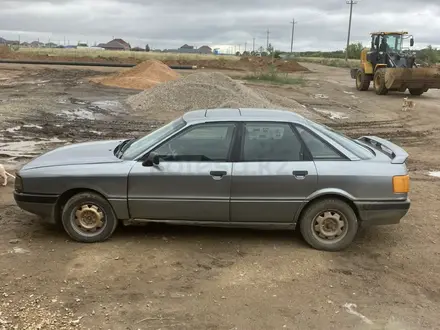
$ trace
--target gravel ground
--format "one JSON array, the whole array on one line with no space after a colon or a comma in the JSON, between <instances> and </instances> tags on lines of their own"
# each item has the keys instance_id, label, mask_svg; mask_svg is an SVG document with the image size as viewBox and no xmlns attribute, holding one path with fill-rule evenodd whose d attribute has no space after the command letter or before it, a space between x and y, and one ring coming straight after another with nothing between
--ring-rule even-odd
<instances>
[{"instance_id":1,"label":"gravel ground","mask_svg":"<svg viewBox=\"0 0 440 330\"><path fill-rule=\"evenodd\" d=\"M6 188L0 187L0 330L35 330L42 329L179 330L337 329L425 330L440 329L440 179L429 175L430 171L439 171L439 124L440 120L439 91L431 91L416 101L416 110L401 112L403 94L394 94L379 98L372 92L357 92L347 70L310 65L311 73L306 86L242 85L273 103L285 102L352 136L372 134L389 138L410 152L411 210L399 225L363 229L348 250L330 254L310 249L296 233L172 226L120 227L110 241L95 245L72 243L64 232L42 224L39 219L17 208L12 197L13 181ZM34 67L7 66L5 88L0 88L0 161L12 172L22 160L28 160L24 154L37 146L39 154L56 146L51 142L56 137L65 143L144 134L162 122L162 113L131 111L123 101L138 92L88 85L83 78L93 73L63 68L37 71ZM12 157L7 152L15 146L24 158ZM180 113L163 110L170 120Z\"/></svg>"}]
</instances>

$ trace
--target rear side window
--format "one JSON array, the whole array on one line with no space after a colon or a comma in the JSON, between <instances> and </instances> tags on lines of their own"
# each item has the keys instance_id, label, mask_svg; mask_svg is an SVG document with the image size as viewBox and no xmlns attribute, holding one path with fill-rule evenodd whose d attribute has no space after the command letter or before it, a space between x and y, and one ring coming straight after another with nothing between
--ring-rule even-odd
<instances>
[{"instance_id":1,"label":"rear side window","mask_svg":"<svg viewBox=\"0 0 440 330\"><path fill-rule=\"evenodd\" d=\"M259 123L249 123L245 124L245 128L243 146L243 161L251 162L268 161L300 161L303 159L302 146L301 142L288 123Z\"/></svg>"},{"instance_id":2,"label":"rear side window","mask_svg":"<svg viewBox=\"0 0 440 330\"><path fill-rule=\"evenodd\" d=\"M308 148L314 160L337 160L344 159L336 150L317 136L300 126L296 126L297 129L301 137L305 144Z\"/></svg>"}]
</instances>

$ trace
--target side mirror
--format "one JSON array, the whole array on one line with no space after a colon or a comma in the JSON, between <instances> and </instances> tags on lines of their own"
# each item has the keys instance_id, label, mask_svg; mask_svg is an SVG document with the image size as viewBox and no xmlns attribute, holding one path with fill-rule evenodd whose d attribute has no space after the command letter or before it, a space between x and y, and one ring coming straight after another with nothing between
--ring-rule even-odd
<instances>
[{"instance_id":1,"label":"side mirror","mask_svg":"<svg viewBox=\"0 0 440 330\"><path fill-rule=\"evenodd\" d=\"M145 167L147 167L158 166L160 162L159 156L156 153L152 152L148 155L148 156L146 160L141 164Z\"/></svg>"},{"instance_id":2,"label":"side mirror","mask_svg":"<svg viewBox=\"0 0 440 330\"><path fill-rule=\"evenodd\" d=\"M414 45L414 38L411 38L410 41L410 46L413 47Z\"/></svg>"}]
</instances>

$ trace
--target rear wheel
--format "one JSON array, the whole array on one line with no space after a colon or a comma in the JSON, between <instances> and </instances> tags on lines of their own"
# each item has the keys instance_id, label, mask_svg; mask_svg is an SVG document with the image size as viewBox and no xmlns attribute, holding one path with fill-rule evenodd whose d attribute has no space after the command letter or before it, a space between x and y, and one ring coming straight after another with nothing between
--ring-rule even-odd
<instances>
[{"instance_id":1,"label":"rear wheel","mask_svg":"<svg viewBox=\"0 0 440 330\"><path fill-rule=\"evenodd\" d=\"M417 89L409 89L410 94L414 96L418 96L422 95L425 91L425 89L423 88L419 88Z\"/></svg>"},{"instance_id":2,"label":"rear wheel","mask_svg":"<svg viewBox=\"0 0 440 330\"><path fill-rule=\"evenodd\" d=\"M388 90L385 85L385 69L380 69L378 70L377 70L374 76L374 87L376 94L381 95L386 95L388 92Z\"/></svg>"},{"instance_id":3,"label":"rear wheel","mask_svg":"<svg viewBox=\"0 0 440 330\"><path fill-rule=\"evenodd\" d=\"M62 223L65 230L71 238L79 242L90 243L101 242L107 240L113 233L117 226L118 222L111 206L105 198L97 194L88 192L78 194L72 197L66 204L62 212Z\"/></svg>"},{"instance_id":4,"label":"rear wheel","mask_svg":"<svg viewBox=\"0 0 440 330\"><path fill-rule=\"evenodd\" d=\"M362 91L366 91L369 89L371 80L369 76L367 76L363 70L358 70L357 74L356 75L356 86L357 90Z\"/></svg>"},{"instance_id":5,"label":"rear wheel","mask_svg":"<svg viewBox=\"0 0 440 330\"><path fill-rule=\"evenodd\" d=\"M346 248L353 242L358 230L358 221L356 215L351 207L346 203L338 199L325 199L316 202L307 207L300 220L300 227L301 233L306 242L315 249L327 251L338 251Z\"/></svg>"}]
</instances>

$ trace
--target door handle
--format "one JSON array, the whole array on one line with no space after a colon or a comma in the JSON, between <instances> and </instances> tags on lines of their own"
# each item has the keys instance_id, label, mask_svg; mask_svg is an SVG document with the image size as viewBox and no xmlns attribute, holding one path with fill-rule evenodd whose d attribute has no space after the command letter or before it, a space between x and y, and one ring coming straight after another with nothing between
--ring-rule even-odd
<instances>
[{"instance_id":1,"label":"door handle","mask_svg":"<svg viewBox=\"0 0 440 330\"><path fill-rule=\"evenodd\" d=\"M308 171L293 171L292 173L295 177L295 178L299 179L303 179L308 175Z\"/></svg>"},{"instance_id":2,"label":"door handle","mask_svg":"<svg viewBox=\"0 0 440 330\"><path fill-rule=\"evenodd\" d=\"M226 171L225 171L211 171L210 174L211 176L216 177L222 177L228 174L227 173Z\"/></svg>"}]
</instances>

